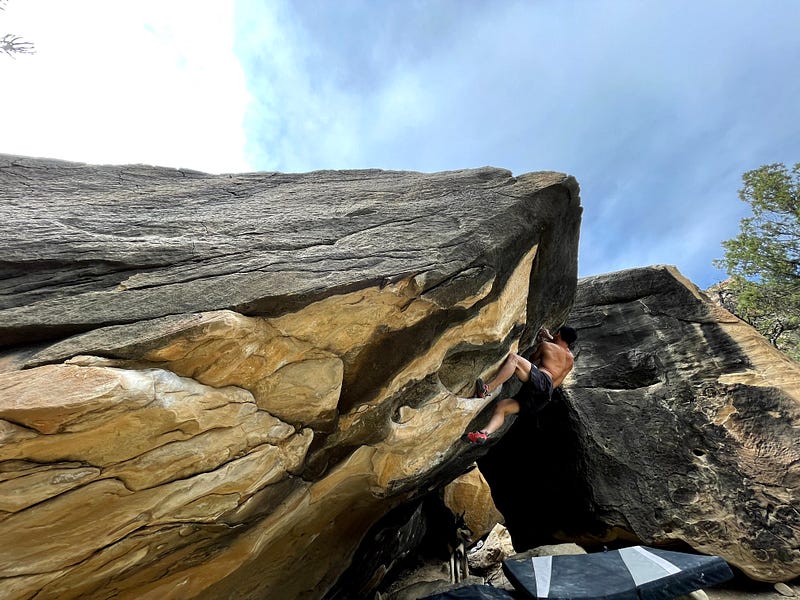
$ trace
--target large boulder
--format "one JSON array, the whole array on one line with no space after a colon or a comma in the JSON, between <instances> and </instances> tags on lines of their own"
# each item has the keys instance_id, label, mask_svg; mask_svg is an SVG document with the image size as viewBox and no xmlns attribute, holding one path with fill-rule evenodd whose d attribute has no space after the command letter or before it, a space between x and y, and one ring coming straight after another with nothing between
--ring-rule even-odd
<instances>
[{"instance_id":1,"label":"large boulder","mask_svg":"<svg viewBox=\"0 0 800 600\"><path fill-rule=\"evenodd\" d=\"M213 175L143 166L98 166L7 156L0 157L0 345L0 584L5 598L321 598L346 570L362 538L382 517L460 475L483 451L459 439L488 404L472 397L474 378L496 367L508 351L528 342L540 325L555 326L568 315L575 292L580 208L576 181L559 173L534 173L518 176L493 168L430 174L378 171Z\"/></svg>"},{"instance_id":2,"label":"large boulder","mask_svg":"<svg viewBox=\"0 0 800 600\"><path fill-rule=\"evenodd\" d=\"M756 580L789 581L800 573L800 366L770 346L755 330L712 302L673 267L652 267L581 279L571 320L578 330L575 369L565 388L577 453L576 464L587 490L591 513L603 527L596 534L601 541L620 536L654 545L682 542L701 552L719 555Z\"/></svg>"}]
</instances>

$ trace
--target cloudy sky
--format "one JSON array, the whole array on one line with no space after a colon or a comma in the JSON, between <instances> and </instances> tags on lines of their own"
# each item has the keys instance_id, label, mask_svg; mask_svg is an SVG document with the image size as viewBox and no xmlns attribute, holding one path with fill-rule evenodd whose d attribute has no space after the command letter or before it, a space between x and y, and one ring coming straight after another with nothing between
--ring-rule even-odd
<instances>
[{"instance_id":1,"label":"cloudy sky","mask_svg":"<svg viewBox=\"0 0 800 600\"><path fill-rule=\"evenodd\" d=\"M372 167L434 171L493 165L514 171L557 170L573 174L581 184L584 215L580 253L581 276L656 263L673 264L703 288L725 277L710 264L723 253L719 242L735 235L748 207L736 197L743 172L771 162L800 162L800 0L285 0L8 0L0 18L0 33L12 32L36 43L37 54L13 59L0 55L0 152L107 163L139 162L219 172L258 170L299 171Z\"/></svg>"}]
</instances>

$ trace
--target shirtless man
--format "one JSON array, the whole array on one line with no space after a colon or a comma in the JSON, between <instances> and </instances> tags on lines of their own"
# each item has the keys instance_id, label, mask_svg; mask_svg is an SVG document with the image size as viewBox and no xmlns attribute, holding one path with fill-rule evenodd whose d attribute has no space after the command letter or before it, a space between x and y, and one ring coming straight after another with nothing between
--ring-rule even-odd
<instances>
[{"instance_id":1,"label":"shirtless man","mask_svg":"<svg viewBox=\"0 0 800 600\"><path fill-rule=\"evenodd\" d=\"M578 338L575 329L564 325L552 337L545 328L540 331L540 342L530 362L517 354L511 352L495 377L487 385L479 378L476 385L478 396L482 398L489 397L491 393L514 375L524 384L514 398L507 398L499 401L488 424L484 429L466 434L468 441L478 444L485 443L489 435L501 427L507 415L516 413L533 414L545 406L550 400L554 389L560 385L573 366L574 358L569 346Z\"/></svg>"}]
</instances>

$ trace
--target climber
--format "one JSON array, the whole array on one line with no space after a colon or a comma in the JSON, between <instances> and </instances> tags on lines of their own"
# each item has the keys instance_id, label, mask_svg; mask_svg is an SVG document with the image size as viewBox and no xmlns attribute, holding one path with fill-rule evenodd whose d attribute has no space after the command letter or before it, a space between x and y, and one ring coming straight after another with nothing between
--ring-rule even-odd
<instances>
[{"instance_id":1,"label":"climber","mask_svg":"<svg viewBox=\"0 0 800 600\"><path fill-rule=\"evenodd\" d=\"M485 443L489 435L501 427L507 415L519 413L532 414L544 407L550 400L554 389L560 385L573 366L574 358L569 346L577 339L577 333L572 327L562 326L553 337L547 329L542 328L537 336L538 346L532 357L532 362L515 353L509 354L495 377L486 384L479 378L476 383L478 397L483 398L490 397L493 391L515 375L523 382L522 389L512 398L506 398L498 401L488 425L484 429L467 433L467 440L472 443L481 444Z\"/></svg>"}]
</instances>

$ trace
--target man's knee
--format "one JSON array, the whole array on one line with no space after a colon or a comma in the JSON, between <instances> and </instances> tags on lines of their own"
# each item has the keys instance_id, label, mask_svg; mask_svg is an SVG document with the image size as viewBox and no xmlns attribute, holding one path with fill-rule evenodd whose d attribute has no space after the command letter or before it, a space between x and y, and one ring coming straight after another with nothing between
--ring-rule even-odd
<instances>
[{"instance_id":1,"label":"man's knee","mask_svg":"<svg viewBox=\"0 0 800 600\"><path fill-rule=\"evenodd\" d=\"M515 369L515 373L520 380L524 382L528 382L531 369L531 363L529 361L518 354L513 354L511 355Z\"/></svg>"},{"instance_id":2,"label":"man's knee","mask_svg":"<svg viewBox=\"0 0 800 600\"><path fill-rule=\"evenodd\" d=\"M514 399L510 398L502 399L498 404L498 408L504 415L515 414L519 412L520 406L518 402Z\"/></svg>"}]
</instances>

